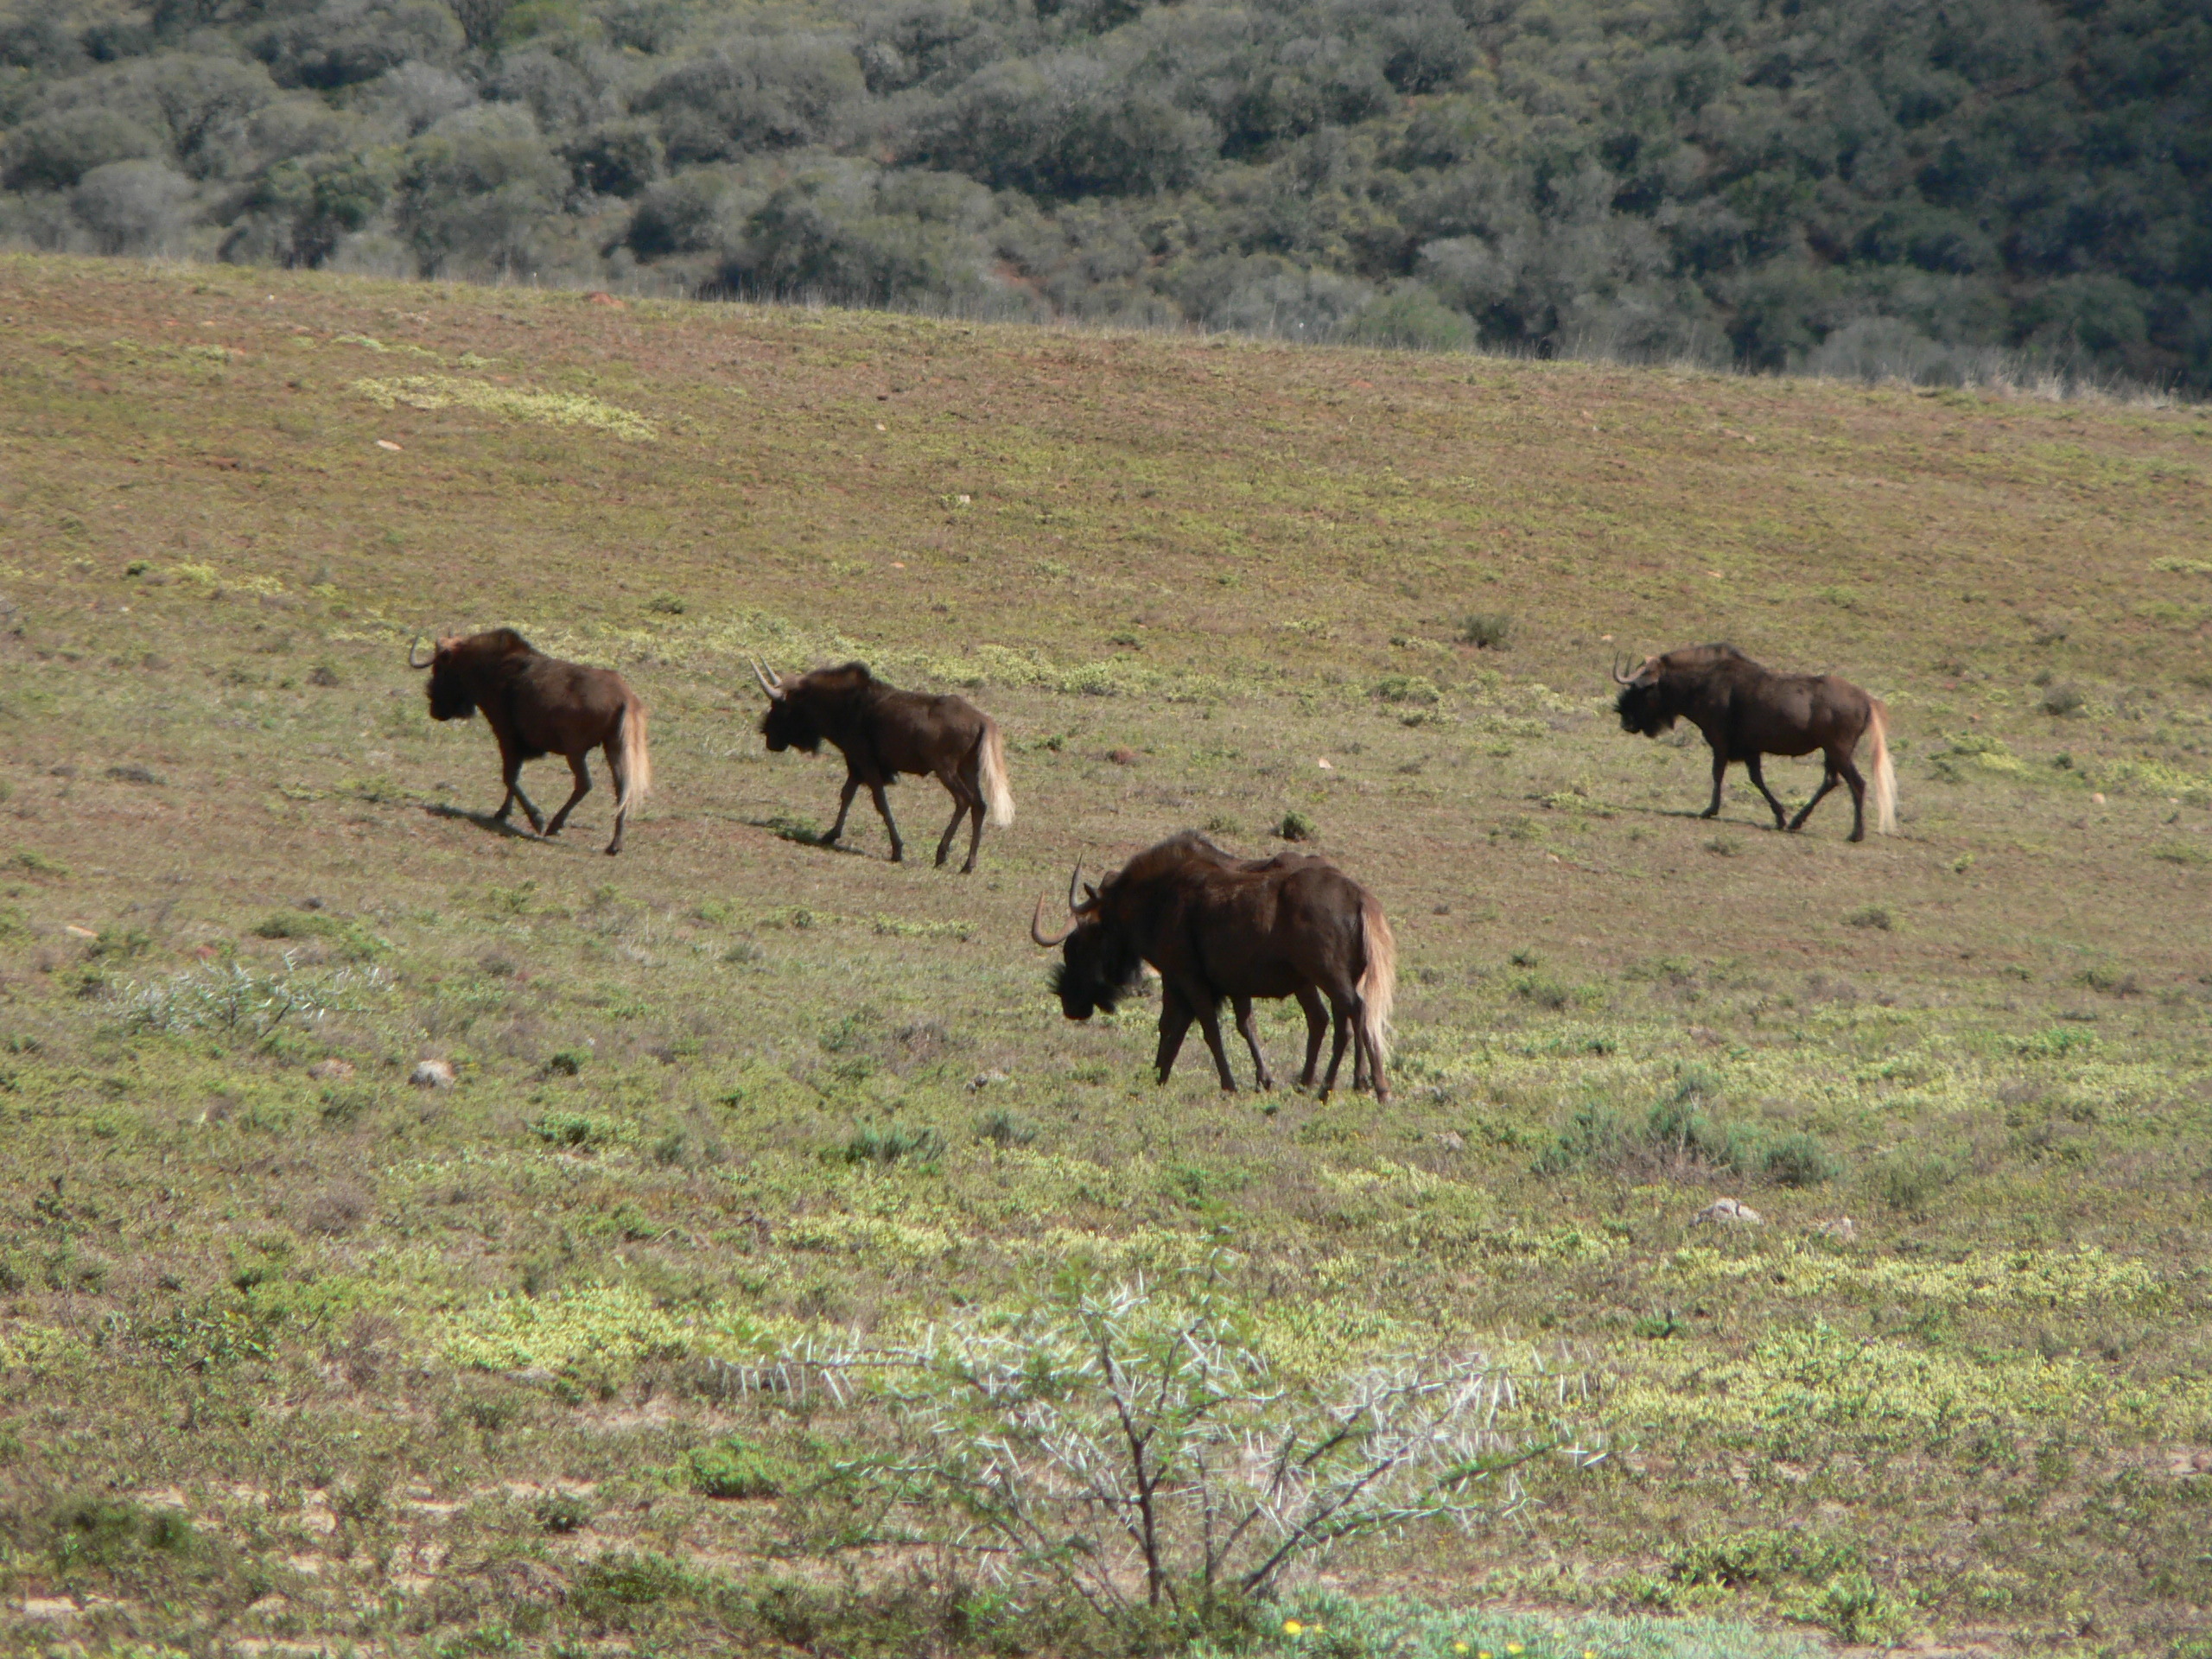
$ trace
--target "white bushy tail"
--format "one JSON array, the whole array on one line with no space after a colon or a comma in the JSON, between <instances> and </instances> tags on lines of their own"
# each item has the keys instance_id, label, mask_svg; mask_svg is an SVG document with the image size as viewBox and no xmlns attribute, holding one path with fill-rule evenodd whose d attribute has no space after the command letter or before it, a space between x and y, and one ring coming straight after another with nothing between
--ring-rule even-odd
<instances>
[{"instance_id":1,"label":"white bushy tail","mask_svg":"<svg viewBox=\"0 0 2212 1659\"><path fill-rule=\"evenodd\" d=\"M1369 895L1363 901L1361 920L1366 965L1356 988L1362 1002L1362 1029L1377 1071L1388 1057L1390 1023L1395 997L1396 953L1395 940L1379 905Z\"/></svg>"},{"instance_id":2,"label":"white bushy tail","mask_svg":"<svg viewBox=\"0 0 2212 1659\"><path fill-rule=\"evenodd\" d=\"M651 792L654 781L649 746L647 715L644 702L632 693L625 704L617 739L622 748L625 763L617 810L626 810L632 803Z\"/></svg>"},{"instance_id":3,"label":"white bushy tail","mask_svg":"<svg viewBox=\"0 0 2212 1659\"><path fill-rule=\"evenodd\" d=\"M1873 741L1873 784L1878 833L1886 835L1897 833L1897 790L1896 775L1886 740L1886 709L1878 700L1873 702L1871 728Z\"/></svg>"},{"instance_id":4,"label":"white bushy tail","mask_svg":"<svg viewBox=\"0 0 2212 1659\"><path fill-rule=\"evenodd\" d=\"M987 718L980 759L980 780L986 803L988 821L992 826L1005 827L1014 824L1016 812L1007 775L1002 739L998 727Z\"/></svg>"}]
</instances>

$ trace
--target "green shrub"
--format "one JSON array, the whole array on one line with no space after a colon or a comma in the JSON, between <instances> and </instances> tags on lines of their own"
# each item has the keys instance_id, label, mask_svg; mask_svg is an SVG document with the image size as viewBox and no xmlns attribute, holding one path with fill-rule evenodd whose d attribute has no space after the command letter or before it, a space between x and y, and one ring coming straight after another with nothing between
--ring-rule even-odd
<instances>
[{"instance_id":1,"label":"green shrub","mask_svg":"<svg viewBox=\"0 0 2212 1659\"><path fill-rule=\"evenodd\" d=\"M579 1618L601 1622L620 1617L627 1609L672 1600L690 1593L694 1580L681 1564L658 1554L620 1552L604 1555L577 1568L571 1580L568 1605Z\"/></svg>"},{"instance_id":2,"label":"green shrub","mask_svg":"<svg viewBox=\"0 0 2212 1659\"><path fill-rule=\"evenodd\" d=\"M1784 1136L1767 1147L1760 1156L1760 1173L1768 1180L1782 1186L1803 1187L1822 1185L1834 1179L1839 1172L1837 1162L1817 1139L1802 1133Z\"/></svg>"},{"instance_id":3,"label":"green shrub","mask_svg":"<svg viewBox=\"0 0 2212 1659\"><path fill-rule=\"evenodd\" d=\"M895 1124L881 1127L869 1125L860 1128L843 1147L843 1160L850 1164L874 1163L888 1166L911 1156L922 1160L935 1159L943 1150L942 1138L935 1128L926 1126L911 1127Z\"/></svg>"},{"instance_id":4,"label":"green shrub","mask_svg":"<svg viewBox=\"0 0 2212 1659\"><path fill-rule=\"evenodd\" d=\"M1441 691L1434 683L1425 677L1404 674L1392 674L1382 677L1373 687L1373 695L1385 702L1405 704L1434 705L1441 700Z\"/></svg>"},{"instance_id":5,"label":"green shrub","mask_svg":"<svg viewBox=\"0 0 2212 1659\"><path fill-rule=\"evenodd\" d=\"M1574 1110L1552 1144L1541 1154L1531 1166L1540 1175L1561 1174L1587 1165L1609 1165L1619 1160L1630 1138L1625 1124L1611 1108L1592 1103Z\"/></svg>"},{"instance_id":6,"label":"green shrub","mask_svg":"<svg viewBox=\"0 0 2212 1659\"><path fill-rule=\"evenodd\" d=\"M1008 1109L1000 1108L986 1113L979 1122L977 1130L978 1137L1002 1148L1026 1146L1034 1141L1039 1132L1038 1125Z\"/></svg>"},{"instance_id":7,"label":"green shrub","mask_svg":"<svg viewBox=\"0 0 2212 1659\"><path fill-rule=\"evenodd\" d=\"M1478 340L1475 327L1466 316L1443 303L1431 290L1414 282L1372 302L1344 327L1339 338L1354 345L1437 352L1470 351Z\"/></svg>"},{"instance_id":8,"label":"green shrub","mask_svg":"<svg viewBox=\"0 0 2212 1659\"><path fill-rule=\"evenodd\" d=\"M531 1133L550 1146L594 1152L612 1143L619 1137L615 1126L606 1120L587 1114L547 1113L532 1121L526 1126Z\"/></svg>"},{"instance_id":9,"label":"green shrub","mask_svg":"<svg viewBox=\"0 0 2212 1659\"><path fill-rule=\"evenodd\" d=\"M1472 613L1462 617L1458 634L1462 641L1482 649L1503 651L1509 647L1514 619L1510 614L1500 613Z\"/></svg>"},{"instance_id":10,"label":"green shrub","mask_svg":"<svg viewBox=\"0 0 2212 1659\"><path fill-rule=\"evenodd\" d=\"M1923 1216L1933 1199L1958 1179L1962 1172L1948 1160L1916 1149L1904 1149L1894 1154L1876 1166L1872 1173L1876 1195L1890 1208L1911 1216Z\"/></svg>"},{"instance_id":11,"label":"green shrub","mask_svg":"<svg viewBox=\"0 0 2212 1659\"><path fill-rule=\"evenodd\" d=\"M564 1535L576 1531L589 1524L593 1513L588 1500L576 1494L556 1491L542 1496L532 1506L533 1516L541 1528L548 1533Z\"/></svg>"},{"instance_id":12,"label":"green shrub","mask_svg":"<svg viewBox=\"0 0 2212 1659\"><path fill-rule=\"evenodd\" d=\"M717 1500L760 1499L779 1496L784 1489L784 1475L777 1464L747 1442L734 1435L709 1446L693 1449L688 1455L689 1478L692 1488L702 1495Z\"/></svg>"},{"instance_id":13,"label":"green shrub","mask_svg":"<svg viewBox=\"0 0 2212 1659\"><path fill-rule=\"evenodd\" d=\"M1317 839L1319 832L1315 821L1305 813L1292 810L1286 813L1274 830L1275 836L1287 841L1303 842Z\"/></svg>"}]
</instances>

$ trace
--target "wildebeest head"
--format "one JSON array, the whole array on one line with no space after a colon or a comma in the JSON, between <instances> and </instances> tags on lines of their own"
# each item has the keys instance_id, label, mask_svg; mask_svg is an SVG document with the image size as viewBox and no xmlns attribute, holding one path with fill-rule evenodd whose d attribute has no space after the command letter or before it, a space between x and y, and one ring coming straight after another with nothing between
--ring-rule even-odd
<instances>
[{"instance_id":1,"label":"wildebeest head","mask_svg":"<svg viewBox=\"0 0 2212 1659\"><path fill-rule=\"evenodd\" d=\"M1614 681L1623 688L1615 705L1624 731L1653 738L1672 728L1680 715L1660 674L1660 660L1655 657L1647 659L1633 677L1622 675L1617 664L1611 671Z\"/></svg>"},{"instance_id":2,"label":"wildebeest head","mask_svg":"<svg viewBox=\"0 0 2212 1659\"><path fill-rule=\"evenodd\" d=\"M1097 887L1080 883L1080 863L1071 876L1067 900L1073 925L1061 935L1048 938L1041 929L1046 899L1040 896L1032 921L1032 939L1043 948L1061 947L1063 958L1049 972L1048 982L1069 1020L1085 1020L1095 1012L1112 1013L1121 1001L1134 994L1141 982L1144 964L1134 939L1108 915L1106 905Z\"/></svg>"},{"instance_id":3,"label":"wildebeest head","mask_svg":"<svg viewBox=\"0 0 2212 1659\"><path fill-rule=\"evenodd\" d=\"M813 683L819 676L809 675L788 682L755 659L751 660L757 677L770 702L759 728L771 753L794 748L817 753L825 739L823 708ZM842 679L864 686L870 677L865 665L852 664L834 672Z\"/></svg>"},{"instance_id":4,"label":"wildebeest head","mask_svg":"<svg viewBox=\"0 0 2212 1659\"><path fill-rule=\"evenodd\" d=\"M410 645L409 661L410 668L429 670L426 690L431 718L442 721L470 718L476 710L477 690L473 676L467 674L456 648L461 642L457 637L440 638L428 660L417 661L416 645Z\"/></svg>"}]
</instances>

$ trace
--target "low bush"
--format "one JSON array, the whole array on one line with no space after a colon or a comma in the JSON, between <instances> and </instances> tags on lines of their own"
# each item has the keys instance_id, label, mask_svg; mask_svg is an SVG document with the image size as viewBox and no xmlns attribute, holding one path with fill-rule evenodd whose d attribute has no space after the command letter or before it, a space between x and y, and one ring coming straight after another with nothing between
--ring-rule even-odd
<instances>
[{"instance_id":1,"label":"low bush","mask_svg":"<svg viewBox=\"0 0 2212 1659\"><path fill-rule=\"evenodd\" d=\"M861 1127L847 1142L842 1151L843 1161L851 1164L872 1163L888 1166L910 1157L925 1160L936 1158L943 1150L943 1139L936 1129L928 1126L893 1125Z\"/></svg>"},{"instance_id":2,"label":"low bush","mask_svg":"<svg viewBox=\"0 0 2212 1659\"><path fill-rule=\"evenodd\" d=\"M1499 613L1471 613L1462 619L1459 630L1460 640L1480 649L1503 651L1509 647L1514 619L1510 614Z\"/></svg>"},{"instance_id":3,"label":"low bush","mask_svg":"<svg viewBox=\"0 0 2212 1659\"><path fill-rule=\"evenodd\" d=\"M749 1443L734 1434L711 1445L692 1450L688 1456L688 1475L693 1490L715 1500L747 1500L777 1497L784 1491L785 1477L780 1465Z\"/></svg>"}]
</instances>

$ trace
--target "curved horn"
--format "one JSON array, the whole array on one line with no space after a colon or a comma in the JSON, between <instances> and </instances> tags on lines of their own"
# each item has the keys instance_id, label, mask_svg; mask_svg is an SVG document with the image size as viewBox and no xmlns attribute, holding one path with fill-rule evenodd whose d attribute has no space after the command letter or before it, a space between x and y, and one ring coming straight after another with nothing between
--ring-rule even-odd
<instances>
[{"instance_id":1,"label":"curved horn","mask_svg":"<svg viewBox=\"0 0 2212 1659\"><path fill-rule=\"evenodd\" d=\"M1050 948L1062 944L1074 930L1072 926L1056 936L1048 937L1043 932L1041 919L1046 899L1040 894L1033 917L1030 931L1033 942L1040 947Z\"/></svg>"},{"instance_id":2,"label":"curved horn","mask_svg":"<svg viewBox=\"0 0 2212 1659\"><path fill-rule=\"evenodd\" d=\"M429 668L435 660L435 652L431 658L420 661L416 660L416 650L422 637L418 634L410 643L408 658L408 664L410 669L418 671Z\"/></svg>"},{"instance_id":3,"label":"curved horn","mask_svg":"<svg viewBox=\"0 0 2212 1659\"><path fill-rule=\"evenodd\" d=\"M1078 897L1081 866L1079 858L1071 872L1068 892L1068 908L1071 914L1079 913L1084 903Z\"/></svg>"},{"instance_id":4,"label":"curved horn","mask_svg":"<svg viewBox=\"0 0 2212 1659\"><path fill-rule=\"evenodd\" d=\"M785 694L779 677L775 676L772 671L766 669L759 660L748 655L748 659L763 690L772 701L780 701Z\"/></svg>"},{"instance_id":5,"label":"curved horn","mask_svg":"<svg viewBox=\"0 0 2212 1659\"><path fill-rule=\"evenodd\" d=\"M1633 683L1630 677L1623 676L1618 671L1618 658L1617 653L1609 669L1614 683L1623 686L1628 686Z\"/></svg>"}]
</instances>

